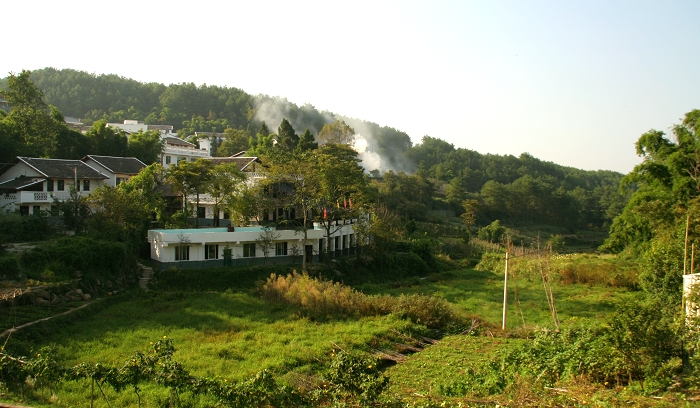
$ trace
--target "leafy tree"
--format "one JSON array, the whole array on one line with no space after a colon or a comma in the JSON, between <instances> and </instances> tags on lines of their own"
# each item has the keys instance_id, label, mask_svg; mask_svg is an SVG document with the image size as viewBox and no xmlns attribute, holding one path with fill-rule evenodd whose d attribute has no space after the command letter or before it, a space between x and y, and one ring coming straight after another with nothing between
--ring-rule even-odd
<instances>
[{"instance_id":1,"label":"leafy tree","mask_svg":"<svg viewBox=\"0 0 700 408\"><path fill-rule=\"evenodd\" d=\"M228 208L237 219L238 225L248 225L252 219L260 224L268 211L274 207L275 203L264 185L256 183L257 184L244 184L239 192L233 197L231 201L227 203Z\"/></svg>"},{"instance_id":2,"label":"leafy tree","mask_svg":"<svg viewBox=\"0 0 700 408\"><path fill-rule=\"evenodd\" d=\"M327 253L330 254L331 243L330 237L336 232L342 228L342 224L338 225L337 221L349 219L357 215L357 206L361 203L364 190L367 180L364 176L362 167L360 166L356 151L346 144L328 144L320 147L316 152L314 164L317 168L319 173L319 189L316 199L317 219L326 232Z\"/></svg>"},{"instance_id":3,"label":"leafy tree","mask_svg":"<svg viewBox=\"0 0 700 408\"><path fill-rule=\"evenodd\" d=\"M214 227L219 227L219 214L222 204L234 200L234 195L240 187L241 183L245 180L245 175L240 171L235 163L224 163L213 166L209 171L209 179L208 184L205 188L205 191L210 194L214 202Z\"/></svg>"},{"instance_id":4,"label":"leafy tree","mask_svg":"<svg viewBox=\"0 0 700 408\"><path fill-rule=\"evenodd\" d=\"M148 131L144 132L140 131L139 132L131 135L128 140L127 152L129 156L132 156L137 158L147 165L160 162L164 146L164 140L157 131Z\"/></svg>"},{"instance_id":5,"label":"leafy tree","mask_svg":"<svg viewBox=\"0 0 700 408\"><path fill-rule=\"evenodd\" d=\"M266 176L265 185L274 188L280 185L285 185L291 188L282 190L290 192L280 199L287 207L298 208L303 222L298 231L303 234L303 247L305 251L308 240L308 230L311 211L316 207L319 200L321 181L321 174L320 169L316 162L316 155L311 152L298 152L291 153L281 152L271 157L270 165L266 169ZM306 256L302 256L302 270L306 271Z\"/></svg>"},{"instance_id":6,"label":"leafy tree","mask_svg":"<svg viewBox=\"0 0 700 408\"><path fill-rule=\"evenodd\" d=\"M161 163L154 163L140 170L139 174L129 179L128 182L120 184L119 187L128 192L135 191L142 199L142 203L147 209L152 218L157 221L162 221L165 204L160 187L165 183L165 173Z\"/></svg>"},{"instance_id":7,"label":"leafy tree","mask_svg":"<svg viewBox=\"0 0 700 408\"><path fill-rule=\"evenodd\" d=\"M248 150L249 146L249 135L245 130L228 128L224 131L225 135L225 139L217 149L217 155L224 157L230 156L239 152Z\"/></svg>"},{"instance_id":8,"label":"leafy tree","mask_svg":"<svg viewBox=\"0 0 700 408\"><path fill-rule=\"evenodd\" d=\"M151 212L145 197L136 189L121 187L127 183L123 183L116 187L104 185L93 191L88 197L88 201L91 207L96 209L88 222L90 234L98 237L125 243L133 253L137 253L141 243L146 235L150 226Z\"/></svg>"},{"instance_id":9,"label":"leafy tree","mask_svg":"<svg viewBox=\"0 0 700 408\"><path fill-rule=\"evenodd\" d=\"M8 140L11 146L17 146L17 142L20 141L18 153L38 157L51 157L56 153L58 133L66 127L62 116L57 109L51 109L44 103L42 91L37 88L30 78L31 71L23 70L19 75L10 74L6 84L8 89L0 92L12 107L10 113L3 118L5 133L2 138Z\"/></svg>"},{"instance_id":10,"label":"leafy tree","mask_svg":"<svg viewBox=\"0 0 700 408\"><path fill-rule=\"evenodd\" d=\"M187 197L192 194L196 195L196 204L195 211L199 208L200 198L200 194L204 192L209 184L211 176L209 171L213 165L210 160L199 159L194 162L182 161L176 166L169 167L166 173L166 179L172 186L175 191L183 196L183 209L184 213L188 213L187 207ZM196 223L196 227L199 228L199 218L195 212Z\"/></svg>"},{"instance_id":11,"label":"leafy tree","mask_svg":"<svg viewBox=\"0 0 700 408\"><path fill-rule=\"evenodd\" d=\"M325 124L319 134L319 140L326 144L344 144L349 145L353 143L355 138L355 133L354 129L345 123L345 121L338 119L332 124Z\"/></svg>"},{"instance_id":12,"label":"leafy tree","mask_svg":"<svg viewBox=\"0 0 700 408\"><path fill-rule=\"evenodd\" d=\"M122 129L115 129L108 126L106 120L97 120L86 133L91 153L96 155L119 156L126 156L128 145L128 140Z\"/></svg>"}]
</instances>

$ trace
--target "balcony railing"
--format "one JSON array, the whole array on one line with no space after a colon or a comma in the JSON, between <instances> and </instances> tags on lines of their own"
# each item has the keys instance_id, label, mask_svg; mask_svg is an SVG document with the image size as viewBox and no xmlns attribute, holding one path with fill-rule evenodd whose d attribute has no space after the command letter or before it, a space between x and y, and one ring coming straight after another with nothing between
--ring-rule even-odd
<instances>
[{"instance_id":1,"label":"balcony railing","mask_svg":"<svg viewBox=\"0 0 700 408\"><path fill-rule=\"evenodd\" d=\"M15 201L15 204L38 203L50 203L57 199L60 201L64 201L70 199L70 193L66 191L52 192L43 192L21 191L17 193L7 194L2 196L3 199ZM82 191L77 193L82 196L89 195L90 191Z\"/></svg>"}]
</instances>

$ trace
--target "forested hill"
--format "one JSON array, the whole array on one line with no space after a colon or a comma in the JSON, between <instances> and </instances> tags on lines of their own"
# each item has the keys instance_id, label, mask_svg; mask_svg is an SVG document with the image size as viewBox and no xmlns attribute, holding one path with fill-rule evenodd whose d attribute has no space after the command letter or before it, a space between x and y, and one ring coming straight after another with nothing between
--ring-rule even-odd
<instances>
[{"instance_id":1,"label":"forested hill","mask_svg":"<svg viewBox=\"0 0 700 408\"><path fill-rule=\"evenodd\" d=\"M401 209L401 213L418 219L425 216L425 211L435 207L434 194L428 191L424 206L420 204L420 181L402 173L415 174L418 178L435 183L430 188L446 194L444 199L457 205L457 213L464 199L478 198L482 222L495 219L517 221L550 222L581 227L593 226L599 228L608 223L624 206L625 198L619 194L618 188L622 175L611 171L586 171L539 160L526 153L519 156L486 154L463 148L458 148L438 138L426 136L415 146L406 133L393 128L317 109L309 104L299 106L282 98L263 95L253 96L240 89L210 85L143 83L116 75L99 75L68 69L45 68L31 72L30 78L43 93L44 102L57 107L64 115L79 118L88 126L98 120L120 122L126 119L142 120L149 124L170 124L183 137L199 132L219 132L227 135L219 149L218 155L225 155L248 149L249 142L255 141L262 128L273 134L285 117L299 135L307 129L316 137L324 125L343 119L367 142L367 151L361 155L364 167L378 179L388 171L393 170L385 186L393 197L400 197L401 182L409 183L408 192L410 204ZM57 150L63 155L79 155L80 149L65 148ZM0 80L0 89L7 89L7 78ZM14 155L25 154L20 145ZM400 176L392 180L392 174Z\"/></svg>"}]
</instances>

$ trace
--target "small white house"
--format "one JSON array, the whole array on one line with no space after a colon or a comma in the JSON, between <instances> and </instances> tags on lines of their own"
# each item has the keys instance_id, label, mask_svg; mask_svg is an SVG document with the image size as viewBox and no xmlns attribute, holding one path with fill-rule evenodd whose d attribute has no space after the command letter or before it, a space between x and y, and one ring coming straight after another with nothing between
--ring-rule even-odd
<instances>
[{"instance_id":1,"label":"small white house","mask_svg":"<svg viewBox=\"0 0 700 408\"><path fill-rule=\"evenodd\" d=\"M325 231L316 223L313 229L308 229L306 246L304 246L303 235L293 230L278 230L273 228L267 231L261 226L252 226L225 228L169 229L149 230L148 239L151 249L151 257L155 264L163 269L173 266L184 268L292 263L301 261L301 256L305 256L307 262L318 262L319 254L324 254L326 250L326 240ZM356 240L353 225L350 220L338 222L337 229L331 236L331 257L354 254L356 249ZM261 245L261 240L270 242L269 246Z\"/></svg>"}]
</instances>

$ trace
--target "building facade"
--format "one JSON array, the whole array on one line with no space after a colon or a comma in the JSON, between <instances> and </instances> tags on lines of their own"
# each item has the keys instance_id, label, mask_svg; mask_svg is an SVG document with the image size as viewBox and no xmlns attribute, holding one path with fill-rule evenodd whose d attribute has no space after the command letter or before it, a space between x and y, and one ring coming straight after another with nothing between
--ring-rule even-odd
<instances>
[{"instance_id":1,"label":"building facade","mask_svg":"<svg viewBox=\"0 0 700 408\"><path fill-rule=\"evenodd\" d=\"M187 268L299 263L305 256L308 263L317 262L325 256L335 257L354 254L357 249L357 241L352 220L339 221L331 236L331 254L326 254L327 239L324 229L317 224L307 230L307 240L304 246L303 234L293 230L278 230L273 227L267 229L261 226L218 228L149 230L148 236L153 264L164 270L170 267Z\"/></svg>"}]
</instances>

